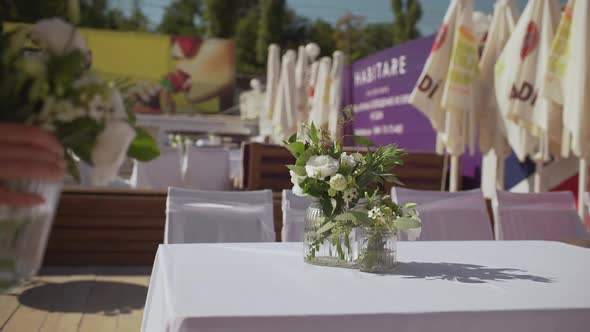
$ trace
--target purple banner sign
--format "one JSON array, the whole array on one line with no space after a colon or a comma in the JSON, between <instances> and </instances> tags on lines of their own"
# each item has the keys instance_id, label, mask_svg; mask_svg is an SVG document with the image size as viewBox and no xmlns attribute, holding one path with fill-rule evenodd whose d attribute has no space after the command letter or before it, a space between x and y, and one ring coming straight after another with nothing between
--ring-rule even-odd
<instances>
[{"instance_id":1,"label":"purple banner sign","mask_svg":"<svg viewBox=\"0 0 590 332\"><path fill-rule=\"evenodd\" d=\"M380 145L394 143L409 151L435 151L436 134L427 118L407 101L420 75L436 36L430 36L411 41L407 43L385 50L352 63L350 67L350 73L347 81L350 100L346 100L354 106L355 119L353 131L355 135L367 137Z\"/></svg>"}]
</instances>

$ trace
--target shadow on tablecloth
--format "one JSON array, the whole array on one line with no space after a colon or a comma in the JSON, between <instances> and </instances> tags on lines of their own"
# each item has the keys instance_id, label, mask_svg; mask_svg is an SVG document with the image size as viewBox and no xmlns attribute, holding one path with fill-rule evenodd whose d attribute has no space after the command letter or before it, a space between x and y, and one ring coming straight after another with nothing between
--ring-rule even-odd
<instances>
[{"instance_id":1,"label":"shadow on tablecloth","mask_svg":"<svg viewBox=\"0 0 590 332\"><path fill-rule=\"evenodd\" d=\"M411 279L445 280L454 281L465 283L484 283L492 281L528 280L530 281L547 283L554 282L549 278L528 274L527 271L511 268L493 268L474 264L452 263L443 262L439 263L419 262L399 262L392 275L396 275Z\"/></svg>"}]
</instances>

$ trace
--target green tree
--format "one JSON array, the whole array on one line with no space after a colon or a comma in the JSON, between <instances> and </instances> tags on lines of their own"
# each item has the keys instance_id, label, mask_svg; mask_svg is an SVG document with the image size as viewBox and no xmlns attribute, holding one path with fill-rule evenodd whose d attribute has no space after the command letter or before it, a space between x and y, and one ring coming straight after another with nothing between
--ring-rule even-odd
<instances>
[{"instance_id":1,"label":"green tree","mask_svg":"<svg viewBox=\"0 0 590 332\"><path fill-rule=\"evenodd\" d=\"M339 19L336 24L334 34L336 49L343 51L348 55L348 59L353 61L369 54L367 50L365 39L363 34L365 17L351 14L347 14Z\"/></svg>"},{"instance_id":2,"label":"green tree","mask_svg":"<svg viewBox=\"0 0 590 332\"><path fill-rule=\"evenodd\" d=\"M257 36L256 49L257 61L264 64L266 61L269 43L280 43L283 31L283 21L285 17L285 11L286 5L285 0L260 0L259 3L260 13L260 17Z\"/></svg>"},{"instance_id":3,"label":"green tree","mask_svg":"<svg viewBox=\"0 0 590 332\"><path fill-rule=\"evenodd\" d=\"M223 1L215 0L203 0L204 4L203 11L203 17L206 23L207 29L207 37L230 38L234 35L236 24L239 5L239 0L227 0Z\"/></svg>"},{"instance_id":4,"label":"green tree","mask_svg":"<svg viewBox=\"0 0 590 332\"><path fill-rule=\"evenodd\" d=\"M248 73L257 73L263 71L265 64L258 61L256 55L256 50L252 46L256 44L259 17L260 13L257 7L252 10L245 15L241 17L237 24L235 37L237 58L237 66L239 72Z\"/></svg>"},{"instance_id":5,"label":"green tree","mask_svg":"<svg viewBox=\"0 0 590 332\"><path fill-rule=\"evenodd\" d=\"M423 14L419 0L391 0L391 4L394 16L393 33L393 44L397 45L416 38L421 35L417 29L417 24Z\"/></svg>"},{"instance_id":6,"label":"green tree","mask_svg":"<svg viewBox=\"0 0 590 332\"><path fill-rule=\"evenodd\" d=\"M333 26L329 23L320 19L318 19L310 25L308 34L307 38L307 42L315 42L320 47L321 51L320 56L331 56L336 49L336 45L334 37L335 30Z\"/></svg>"},{"instance_id":7,"label":"green tree","mask_svg":"<svg viewBox=\"0 0 590 332\"><path fill-rule=\"evenodd\" d=\"M97 28L109 28L109 9L107 0L80 0L80 12L81 16L79 25L82 27Z\"/></svg>"},{"instance_id":8,"label":"green tree","mask_svg":"<svg viewBox=\"0 0 590 332\"><path fill-rule=\"evenodd\" d=\"M365 39L366 49L367 55L372 54L379 51L393 46L392 39L393 41L393 30L390 23L375 23L373 24L368 24L364 27L363 34Z\"/></svg>"},{"instance_id":9,"label":"green tree","mask_svg":"<svg viewBox=\"0 0 590 332\"><path fill-rule=\"evenodd\" d=\"M0 0L0 22L8 21L17 22L33 23L41 19L48 17L58 17L67 18L67 2L63 0Z\"/></svg>"},{"instance_id":10,"label":"green tree","mask_svg":"<svg viewBox=\"0 0 590 332\"><path fill-rule=\"evenodd\" d=\"M171 3L167 8L163 16L160 24L156 30L161 33L170 34L177 34L193 36L200 36L204 33L204 29L202 26L195 24L197 19L201 18L202 10L202 4L201 0L179 0Z\"/></svg>"}]
</instances>

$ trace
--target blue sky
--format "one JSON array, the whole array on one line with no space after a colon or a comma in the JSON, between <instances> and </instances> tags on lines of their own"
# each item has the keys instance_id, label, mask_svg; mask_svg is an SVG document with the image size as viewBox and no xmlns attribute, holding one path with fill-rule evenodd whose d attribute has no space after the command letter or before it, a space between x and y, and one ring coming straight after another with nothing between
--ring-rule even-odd
<instances>
[{"instance_id":1,"label":"blue sky","mask_svg":"<svg viewBox=\"0 0 590 332\"><path fill-rule=\"evenodd\" d=\"M313 20L320 18L333 23L340 17L349 12L358 15L365 16L368 23L385 22L393 22L393 16L390 5L390 0L287 0L288 5L300 15L307 17ZM419 28L423 35L428 35L436 32L448 7L449 1L443 0L422 0L423 15L419 24ZM142 0L142 6L143 10L149 18L154 26L158 23L166 7L172 0ZM474 10L476 10L491 14L493 10L493 5L497 0L474 0ZM131 0L111 0L111 4L126 9L130 7ZM521 10L524 6L527 0L518 0Z\"/></svg>"}]
</instances>

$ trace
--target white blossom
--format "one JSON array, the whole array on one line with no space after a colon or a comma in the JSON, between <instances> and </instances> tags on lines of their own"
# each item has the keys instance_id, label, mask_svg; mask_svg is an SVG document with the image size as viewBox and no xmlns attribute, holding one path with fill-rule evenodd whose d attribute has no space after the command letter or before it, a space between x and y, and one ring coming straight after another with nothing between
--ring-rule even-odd
<instances>
[{"instance_id":1,"label":"white blossom","mask_svg":"<svg viewBox=\"0 0 590 332\"><path fill-rule=\"evenodd\" d=\"M84 39L74 27L59 18L42 19L32 27L30 36L33 41L40 44L41 47L46 49L50 53L57 55L63 55L77 49L78 50L85 54L89 54L89 49Z\"/></svg>"},{"instance_id":2,"label":"white blossom","mask_svg":"<svg viewBox=\"0 0 590 332\"><path fill-rule=\"evenodd\" d=\"M343 192L343 198L344 202L348 205L351 202L357 197L358 193L357 189L355 188L351 188L344 191Z\"/></svg>"},{"instance_id":3,"label":"white blossom","mask_svg":"<svg viewBox=\"0 0 590 332\"><path fill-rule=\"evenodd\" d=\"M294 184L293 188L292 189L293 194L300 197L307 197L308 195L304 193L302 188L297 184Z\"/></svg>"},{"instance_id":4,"label":"white blossom","mask_svg":"<svg viewBox=\"0 0 590 332\"><path fill-rule=\"evenodd\" d=\"M352 168L356 166L357 162L355 159L355 157L344 152L341 156L340 158L340 162L342 166L349 168Z\"/></svg>"},{"instance_id":5,"label":"white blossom","mask_svg":"<svg viewBox=\"0 0 590 332\"><path fill-rule=\"evenodd\" d=\"M127 115L126 110L123 98L121 94L117 89L113 88L110 95L110 111L109 118L116 120L127 120Z\"/></svg>"},{"instance_id":6,"label":"white blossom","mask_svg":"<svg viewBox=\"0 0 590 332\"><path fill-rule=\"evenodd\" d=\"M129 145L135 136L135 130L125 121L108 121L105 126L104 130L99 134L91 152L93 167L91 179L93 185L105 185L112 181L116 176L119 168L123 162L127 152Z\"/></svg>"},{"instance_id":7,"label":"white blossom","mask_svg":"<svg viewBox=\"0 0 590 332\"><path fill-rule=\"evenodd\" d=\"M291 183L294 185L299 185L305 178L305 176L301 176L297 175L294 171L290 170L289 172L291 179Z\"/></svg>"},{"instance_id":8,"label":"white blossom","mask_svg":"<svg viewBox=\"0 0 590 332\"><path fill-rule=\"evenodd\" d=\"M341 191L345 190L348 184L347 179L341 174L334 174L330 179L329 183L331 188L337 191Z\"/></svg>"},{"instance_id":9,"label":"white blossom","mask_svg":"<svg viewBox=\"0 0 590 332\"><path fill-rule=\"evenodd\" d=\"M330 156L326 155L322 155L318 156L312 156L308 161L305 167L307 176L315 178L323 178L334 175L338 172L339 168L339 162L335 159Z\"/></svg>"}]
</instances>

